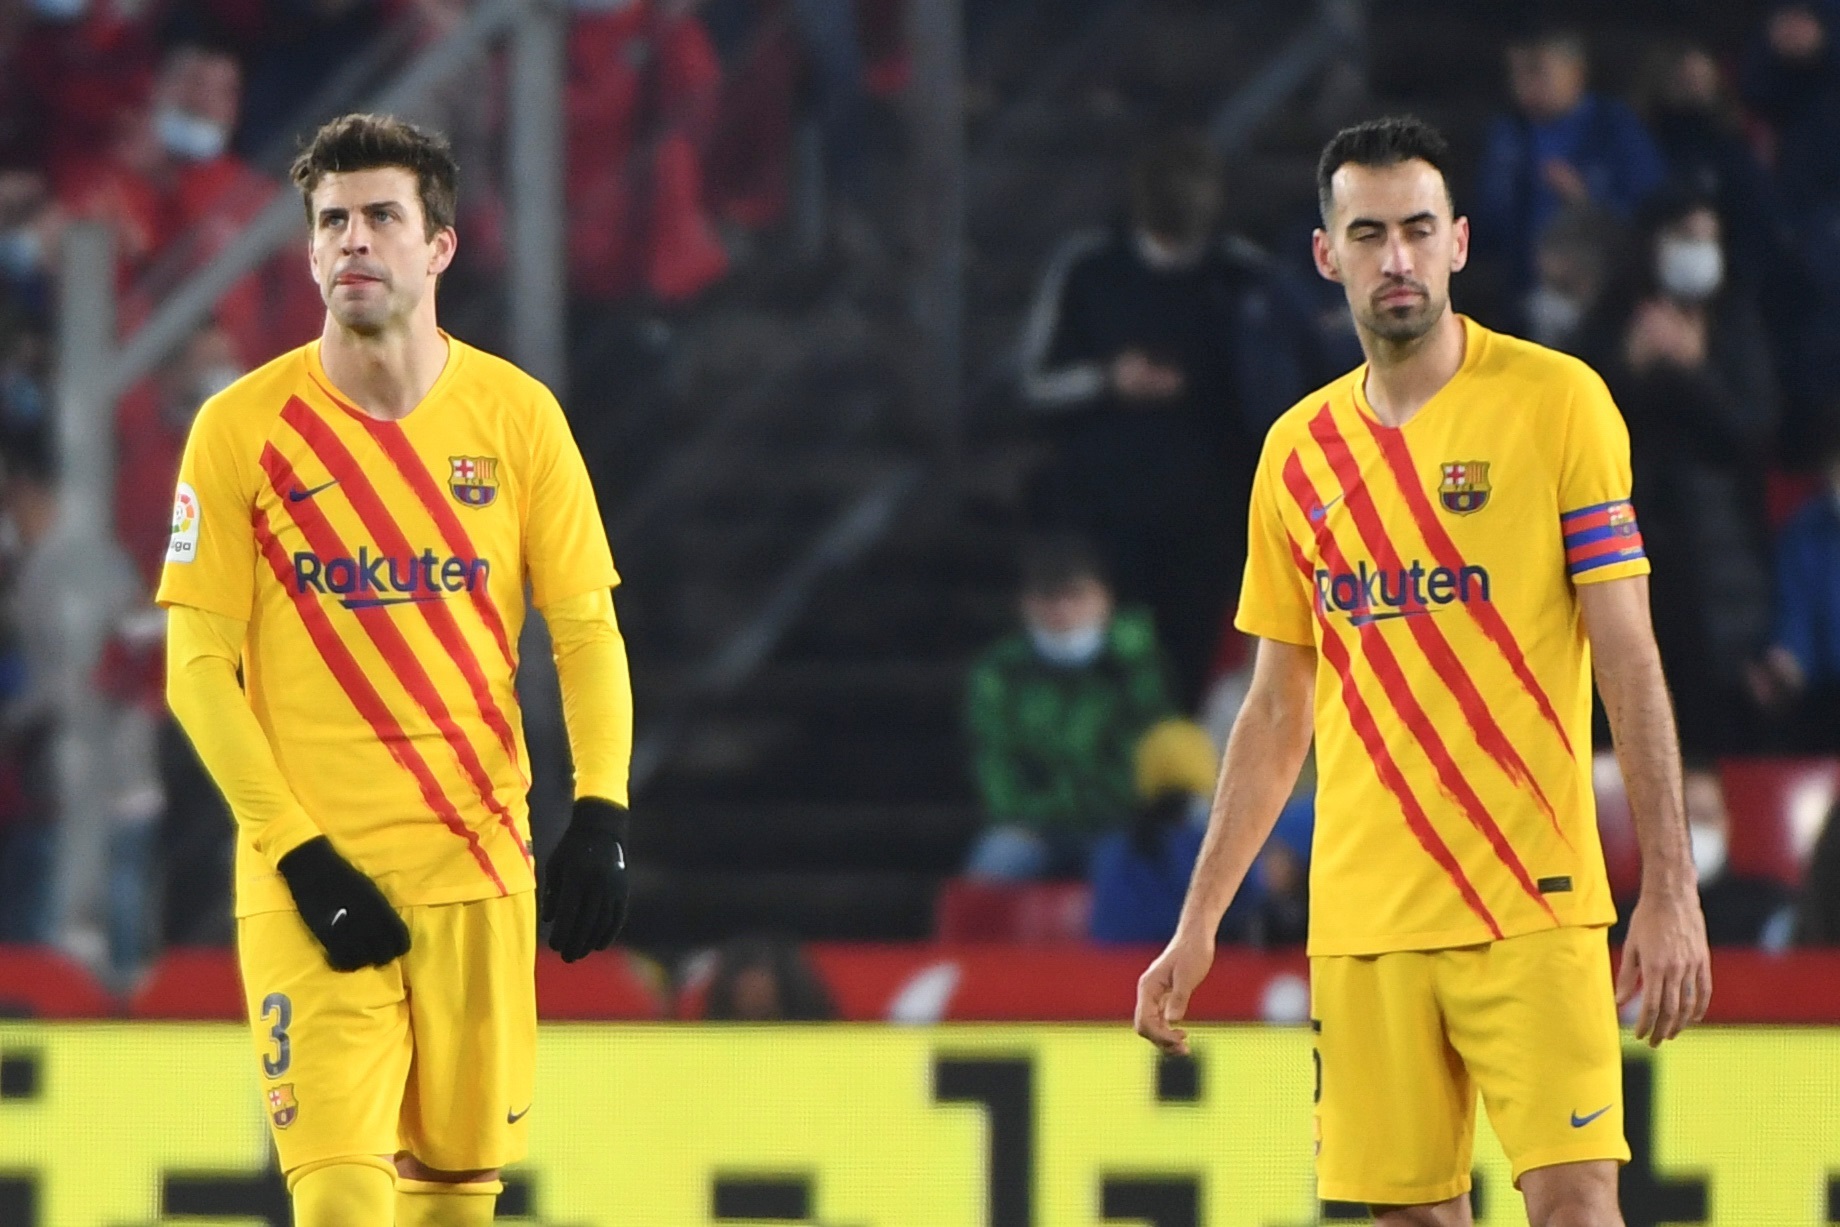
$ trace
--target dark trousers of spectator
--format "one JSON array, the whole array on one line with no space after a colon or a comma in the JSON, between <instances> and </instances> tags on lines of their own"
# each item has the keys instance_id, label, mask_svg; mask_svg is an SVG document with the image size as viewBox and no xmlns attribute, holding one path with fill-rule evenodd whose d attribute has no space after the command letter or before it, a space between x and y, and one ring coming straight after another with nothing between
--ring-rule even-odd
<instances>
[{"instance_id":1,"label":"dark trousers of spectator","mask_svg":"<svg viewBox=\"0 0 1840 1227\"><path fill-rule=\"evenodd\" d=\"M162 934L166 945L221 946L233 943L232 880L234 822L221 796L176 722L167 719L159 732L160 772L168 801L159 840L164 865Z\"/></svg>"},{"instance_id":2,"label":"dark trousers of spectator","mask_svg":"<svg viewBox=\"0 0 1840 1227\"><path fill-rule=\"evenodd\" d=\"M0 943L45 944L51 939L51 892L55 853L55 827L49 823L24 819L0 826Z\"/></svg>"}]
</instances>

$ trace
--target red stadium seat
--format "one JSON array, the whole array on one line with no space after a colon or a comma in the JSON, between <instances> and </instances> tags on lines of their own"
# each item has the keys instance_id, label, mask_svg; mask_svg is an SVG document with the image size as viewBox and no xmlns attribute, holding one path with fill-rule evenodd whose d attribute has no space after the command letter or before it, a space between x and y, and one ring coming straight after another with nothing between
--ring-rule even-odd
<instances>
[{"instance_id":1,"label":"red stadium seat","mask_svg":"<svg viewBox=\"0 0 1840 1227\"><path fill-rule=\"evenodd\" d=\"M1791 887L1798 884L1814 843L1840 792L1840 760L1820 757L1790 758L1748 757L1722 760L1719 766L1730 820L1729 863L1733 872L1741 875L1773 878Z\"/></svg>"},{"instance_id":2,"label":"red stadium seat","mask_svg":"<svg viewBox=\"0 0 1840 1227\"><path fill-rule=\"evenodd\" d=\"M226 948L202 947L174 947L160 957L149 976L129 1000L129 1017L145 1019L209 1020L242 1021L246 1015L240 976L234 952Z\"/></svg>"},{"instance_id":3,"label":"red stadium seat","mask_svg":"<svg viewBox=\"0 0 1840 1227\"><path fill-rule=\"evenodd\" d=\"M956 878L944 883L937 901L935 931L936 939L947 942L995 942L1040 944L1083 941L1087 938L1091 891L1084 882L1002 883Z\"/></svg>"},{"instance_id":4,"label":"red stadium seat","mask_svg":"<svg viewBox=\"0 0 1840 1227\"><path fill-rule=\"evenodd\" d=\"M654 1020L665 1015L665 1003L660 987L662 976L652 974L647 963L635 955L620 949L591 955L572 964L566 963L549 949L540 950L536 966L536 987L539 1017L548 1021L571 1020Z\"/></svg>"},{"instance_id":5,"label":"red stadium seat","mask_svg":"<svg viewBox=\"0 0 1840 1227\"><path fill-rule=\"evenodd\" d=\"M108 1017L116 1013L116 1002L82 965L56 950L35 946L0 945L0 1017L23 1017L59 1019Z\"/></svg>"}]
</instances>

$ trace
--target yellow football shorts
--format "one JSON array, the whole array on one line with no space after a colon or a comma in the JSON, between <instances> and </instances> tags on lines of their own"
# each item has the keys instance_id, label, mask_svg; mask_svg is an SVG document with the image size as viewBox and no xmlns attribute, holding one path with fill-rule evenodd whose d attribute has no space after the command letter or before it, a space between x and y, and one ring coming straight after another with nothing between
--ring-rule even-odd
<instances>
[{"instance_id":1,"label":"yellow football shorts","mask_svg":"<svg viewBox=\"0 0 1840 1227\"><path fill-rule=\"evenodd\" d=\"M1619 1026L1604 928L1566 927L1460 948L1311 959L1316 1053L1317 1188L1322 1199L1382 1205L1426 1205L1455 1197L1469 1190L1477 1090L1512 1167L1515 1186L1529 1169L1576 1161L1630 1159L1624 1135Z\"/></svg>"},{"instance_id":2,"label":"yellow football shorts","mask_svg":"<svg viewBox=\"0 0 1840 1227\"><path fill-rule=\"evenodd\" d=\"M327 1159L407 1152L434 1169L453 1171L498 1168L524 1157L533 1095L536 1036L534 973L536 930L534 895L528 892L507 897L399 909L412 937L409 953L386 967L335 973L295 911L261 913L239 919L239 955L266 1111L284 1172Z\"/></svg>"}]
</instances>

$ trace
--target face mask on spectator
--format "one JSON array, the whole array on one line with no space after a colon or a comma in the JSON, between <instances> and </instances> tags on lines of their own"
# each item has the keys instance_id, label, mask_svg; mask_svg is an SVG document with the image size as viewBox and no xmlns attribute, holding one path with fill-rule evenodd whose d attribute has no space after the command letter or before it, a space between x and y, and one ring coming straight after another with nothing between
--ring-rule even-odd
<instances>
[{"instance_id":1,"label":"face mask on spectator","mask_svg":"<svg viewBox=\"0 0 1840 1227\"><path fill-rule=\"evenodd\" d=\"M155 118L156 130L163 146L175 156L192 161L208 161L221 155L227 146L228 134L222 127L208 120L190 114L168 104L160 108Z\"/></svg>"},{"instance_id":2,"label":"face mask on spectator","mask_svg":"<svg viewBox=\"0 0 1840 1227\"><path fill-rule=\"evenodd\" d=\"M88 0L32 0L31 8L35 15L45 20L55 22L69 22L84 16L88 8Z\"/></svg>"},{"instance_id":3,"label":"face mask on spectator","mask_svg":"<svg viewBox=\"0 0 1840 1227\"><path fill-rule=\"evenodd\" d=\"M1724 272L1722 250L1716 241L1702 239L1665 239L1660 242L1657 253L1657 276L1662 289L1671 296L1685 301L1696 302L1710 298L1721 286Z\"/></svg>"},{"instance_id":4,"label":"face mask on spectator","mask_svg":"<svg viewBox=\"0 0 1840 1227\"><path fill-rule=\"evenodd\" d=\"M1712 881L1722 873L1727 863L1727 837L1724 831L1708 825L1698 824L1689 826L1690 852L1699 880L1702 884Z\"/></svg>"},{"instance_id":5,"label":"face mask on spectator","mask_svg":"<svg viewBox=\"0 0 1840 1227\"><path fill-rule=\"evenodd\" d=\"M1104 646L1107 626L1102 622L1056 632L1033 624L1028 627L1028 634L1038 654L1049 663L1064 667L1076 667L1086 665L1096 658Z\"/></svg>"},{"instance_id":6,"label":"face mask on spectator","mask_svg":"<svg viewBox=\"0 0 1840 1227\"><path fill-rule=\"evenodd\" d=\"M24 281L36 275L42 267L44 254L42 237L34 227L21 226L0 233L0 275L15 281Z\"/></svg>"},{"instance_id":7,"label":"face mask on spectator","mask_svg":"<svg viewBox=\"0 0 1840 1227\"><path fill-rule=\"evenodd\" d=\"M1533 340L1550 346L1568 339L1581 323L1584 312L1583 303L1550 285L1539 285L1529 294L1526 304L1528 321Z\"/></svg>"}]
</instances>

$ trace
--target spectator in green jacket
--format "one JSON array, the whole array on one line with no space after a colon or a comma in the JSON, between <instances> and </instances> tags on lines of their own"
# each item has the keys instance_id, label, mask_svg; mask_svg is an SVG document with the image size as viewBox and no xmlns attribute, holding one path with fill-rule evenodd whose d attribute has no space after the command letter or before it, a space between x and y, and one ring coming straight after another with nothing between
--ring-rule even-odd
<instances>
[{"instance_id":1,"label":"spectator in green jacket","mask_svg":"<svg viewBox=\"0 0 1840 1227\"><path fill-rule=\"evenodd\" d=\"M974 666L969 680L968 715L974 774L990 825L972 847L965 869L970 877L1001 880L1083 877L1094 839L1128 821L1134 808L1133 749L1147 728L1173 712L1153 625L1147 612L1114 609L1113 596L1095 553L1077 538L1056 537L1038 542L1026 551L1022 564L1021 605L1023 629L992 646Z\"/></svg>"}]
</instances>

